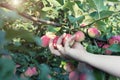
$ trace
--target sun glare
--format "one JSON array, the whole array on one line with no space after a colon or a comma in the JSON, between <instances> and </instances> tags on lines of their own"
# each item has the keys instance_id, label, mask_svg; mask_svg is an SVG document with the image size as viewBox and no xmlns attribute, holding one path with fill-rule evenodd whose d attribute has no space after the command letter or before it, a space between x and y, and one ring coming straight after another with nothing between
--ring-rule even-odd
<instances>
[{"instance_id":1,"label":"sun glare","mask_svg":"<svg viewBox=\"0 0 120 80\"><path fill-rule=\"evenodd\" d=\"M12 4L16 6L20 5L21 1L22 0L12 0Z\"/></svg>"}]
</instances>

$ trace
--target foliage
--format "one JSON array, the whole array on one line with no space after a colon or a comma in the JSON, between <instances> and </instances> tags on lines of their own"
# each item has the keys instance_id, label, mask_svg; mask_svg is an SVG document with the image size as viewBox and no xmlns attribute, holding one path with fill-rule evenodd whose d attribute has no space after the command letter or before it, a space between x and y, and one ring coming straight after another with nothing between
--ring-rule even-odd
<instances>
[{"instance_id":1,"label":"foliage","mask_svg":"<svg viewBox=\"0 0 120 80\"><path fill-rule=\"evenodd\" d=\"M73 34L77 31L79 30L84 32L86 36L86 38L82 43L85 48L90 52L96 54L105 54L104 49L103 49L96 44L99 42L103 42L101 43L107 44L110 37L116 35L120 35L120 13L119 8L120 10L120 4L119 0L21 0L20 4L16 5L13 1L15 0L1 0L0 2L0 51L1 56L6 54L12 56L12 58L15 64L19 64L21 66L19 67L18 67L16 72L19 77L22 73L24 73L28 66L29 67L37 67L38 74L29 78L29 80L48 80L43 78L48 78L45 76L51 75L51 79L50 77L49 80L67 80L67 73L64 71L62 62L66 62L67 60L63 58L62 58L52 55L48 48L45 48L41 47L41 42L40 37L47 33L48 32L53 32L57 35L59 36L63 34L64 33L68 33ZM3 72L10 69L13 70L13 62L4 60L1 58L0 60L0 70L2 70L0 73L4 74L0 74L0 79L4 79L1 75L5 75L7 74ZM91 27L97 27L101 32L101 36L98 38L90 38L87 33L87 29ZM119 55L120 51L120 47L118 43L114 45L110 46L109 50L113 51L112 55ZM106 74L103 72L95 69L96 76L96 80L104 80ZM55 26L48 23L53 22L60 24L60 26ZM110 75L110 80L118 80L118 78L111 76ZM1 6L2 3L11 4L7 7ZM10 76L8 71L8 74L4 80L9 80ZM6 66L3 69L1 66L8 65L12 65L11 67L6 68ZM99 79L100 77L96 74L101 74L102 79ZM30 15L30 16L24 16L24 13ZM40 21L36 21L35 22L36 18L41 20ZM35 20L31 19L31 15L33 18L34 16ZM80 25L85 24L84 28ZM14 9L10 9L10 7L16 8ZM74 60L70 60L70 61L75 62Z\"/></svg>"}]
</instances>

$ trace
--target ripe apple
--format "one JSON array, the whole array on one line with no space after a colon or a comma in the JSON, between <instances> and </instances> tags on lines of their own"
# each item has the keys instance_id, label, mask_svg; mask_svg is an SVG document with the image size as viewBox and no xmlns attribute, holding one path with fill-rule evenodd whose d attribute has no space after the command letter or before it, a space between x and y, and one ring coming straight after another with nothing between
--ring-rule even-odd
<instances>
[{"instance_id":1,"label":"ripe apple","mask_svg":"<svg viewBox=\"0 0 120 80\"><path fill-rule=\"evenodd\" d=\"M88 29L88 34L91 38L95 38L100 36L100 31L96 28L92 28L94 27Z\"/></svg>"},{"instance_id":2,"label":"ripe apple","mask_svg":"<svg viewBox=\"0 0 120 80\"><path fill-rule=\"evenodd\" d=\"M81 79L79 80L87 80L87 77L85 73L81 73L79 78Z\"/></svg>"},{"instance_id":3,"label":"ripe apple","mask_svg":"<svg viewBox=\"0 0 120 80\"><path fill-rule=\"evenodd\" d=\"M75 71L71 71L69 74L69 80L82 80L80 79L79 78L79 73L78 72L74 70Z\"/></svg>"},{"instance_id":4,"label":"ripe apple","mask_svg":"<svg viewBox=\"0 0 120 80\"><path fill-rule=\"evenodd\" d=\"M75 40L79 42L80 42L84 40L85 38L85 36L83 32L81 31L79 31L75 33L75 37L76 35Z\"/></svg>"},{"instance_id":5,"label":"ripe apple","mask_svg":"<svg viewBox=\"0 0 120 80\"><path fill-rule=\"evenodd\" d=\"M112 36L108 41L110 45L115 44L120 44L120 35L116 35L118 36Z\"/></svg>"},{"instance_id":6,"label":"ripe apple","mask_svg":"<svg viewBox=\"0 0 120 80\"><path fill-rule=\"evenodd\" d=\"M47 35L43 35L41 38L42 43L41 46L43 47L47 47L49 44L50 39Z\"/></svg>"},{"instance_id":7,"label":"ripe apple","mask_svg":"<svg viewBox=\"0 0 120 80\"><path fill-rule=\"evenodd\" d=\"M107 50L107 47L108 49L110 45L106 44L102 47L102 48L106 49L105 52L105 54L109 55L113 53L111 52L113 51Z\"/></svg>"},{"instance_id":8,"label":"ripe apple","mask_svg":"<svg viewBox=\"0 0 120 80\"><path fill-rule=\"evenodd\" d=\"M30 77L34 75L37 75L37 72L36 67L30 68L32 67L27 67L29 68L25 71L24 75L25 73L25 76L29 76Z\"/></svg>"}]
</instances>

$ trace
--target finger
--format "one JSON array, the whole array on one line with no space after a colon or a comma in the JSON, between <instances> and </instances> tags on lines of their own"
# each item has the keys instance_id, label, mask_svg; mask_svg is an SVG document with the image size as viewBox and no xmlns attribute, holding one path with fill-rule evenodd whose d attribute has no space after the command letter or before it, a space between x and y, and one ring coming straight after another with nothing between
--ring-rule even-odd
<instances>
[{"instance_id":1,"label":"finger","mask_svg":"<svg viewBox=\"0 0 120 80\"><path fill-rule=\"evenodd\" d=\"M64 37L65 37L66 33L64 33L64 34L60 36L57 42L58 45L61 45L62 42Z\"/></svg>"},{"instance_id":2,"label":"finger","mask_svg":"<svg viewBox=\"0 0 120 80\"><path fill-rule=\"evenodd\" d=\"M59 56L61 55L59 51L55 49L54 50L53 43L53 39L51 39L49 43L49 48L52 54Z\"/></svg>"},{"instance_id":3,"label":"finger","mask_svg":"<svg viewBox=\"0 0 120 80\"><path fill-rule=\"evenodd\" d=\"M64 53L64 47L62 46L62 42L65 35L64 33L62 36L60 36L57 42L57 49L62 53Z\"/></svg>"},{"instance_id":4,"label":"finger","mask_svg":"<svg viewBox=\"0 0 120 80\"><path fill-rule=\"evenodd\" d=\"M70 45L71 41L75 39L75 35L74 35L68 39L65 44L65 49L69 49L68 50L70 49Z\"/></svg>"},{"instance_id":5,"label":"finger","mask_svg":"<svg viewBox=\"0 0 120 80\"><path fill-rule=\"evenodd\" d=\"M53 50L51 53L57 56L61 56L61 53L57 50Z\"/></svg>"},{"instance_id":6,"label":"finger","mask_svg":"<svg viewBox=\"0 0 120 80\"><path fill-rule=\"evenodd\" d=\"M50 39L49 46L49 48L51 51L54 50L53 43L53 39Z\"/></svg>"}]
</instances>

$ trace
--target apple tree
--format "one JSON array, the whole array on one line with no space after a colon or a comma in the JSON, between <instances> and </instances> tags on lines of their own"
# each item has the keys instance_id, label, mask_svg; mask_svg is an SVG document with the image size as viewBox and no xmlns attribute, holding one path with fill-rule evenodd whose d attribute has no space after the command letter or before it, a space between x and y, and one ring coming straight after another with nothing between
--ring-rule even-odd
<instances>
[{"instance_id":1,"label":"apple tree","mask_svg":"<svg viewBox=\"0 0 120 80\"><path fill-rule=\"evenodd\" d=\"M48 46L49 42L50 39L55 37L56 36L60 36L64 33L71 35L77 34L78 31L80 31L80 36L79 34L80 39L76 39L84 46L87 51L93 54L110 55L115 55L119 56L120 50L120 0L0 0L0 71L1 69L0 76L0 80L2 79L7 80L16 80L20 79L23 80L23 78L26 80L68 80L68 74L65 72L64 67L67 61L72 62L77 66L78 62L72 59L68 59L51 54L51 53ZM94 68L93 72L96 80L118 80L120 79L116 77L99 70ZM53 45L55 47L57 39L58 38L56 38Z\"/></svg>"}]
</instances>

